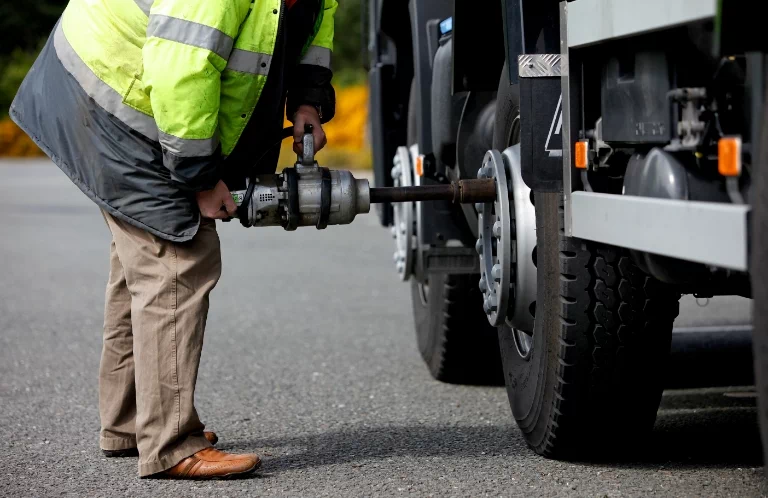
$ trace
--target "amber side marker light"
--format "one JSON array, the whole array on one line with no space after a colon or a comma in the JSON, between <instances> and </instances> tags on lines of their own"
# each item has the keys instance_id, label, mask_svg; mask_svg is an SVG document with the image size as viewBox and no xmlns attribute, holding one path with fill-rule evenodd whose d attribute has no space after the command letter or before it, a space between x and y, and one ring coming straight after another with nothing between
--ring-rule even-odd
<instances>
[{"instance_id":1,"label":"amber side marker light","mask_svg":"<svg viewBox=\"0 0 768 498\"><path fill-rule=\"evenodd\" d=\"M718 171L721 175L729 177L740 176L741 172L741 154L742 144L741 137L724 137L718 140Z\"/></svg>"},{"instance_id":2,"label":"amber side marker light","mask_svg":"<svg viewBox=\"0 0 768 498\"><path fill-rule=\"evenodd\" d=\"M419 155L416 157L415 166L415 174L419 177L423 177L424 172L423 163L424 159L424 155Z\"/></svg>"},{"instance_id":3,"label":"amber side marker light","mask_svg":"<svg viewBox=\"0 0 768 498\"><path fill-rule=\"evenodd\" d=\"M576 168L582 169L586 169L588 165L588 140L580 140L575 143L575 156L574 160Z\"/></svg>"}]
</instances>

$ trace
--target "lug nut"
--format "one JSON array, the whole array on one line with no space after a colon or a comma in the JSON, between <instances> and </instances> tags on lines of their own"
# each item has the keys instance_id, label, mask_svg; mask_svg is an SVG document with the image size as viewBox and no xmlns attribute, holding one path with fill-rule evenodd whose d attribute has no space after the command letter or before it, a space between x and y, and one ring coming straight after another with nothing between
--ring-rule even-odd
<instances>
[{"instance_id":1,"label":"lug nut","mask_svg":"<svg viewBox=\"0 0 768 498\"><path fill-rule=\"evenodd\" d=\"M483 209L484 204L479 202L475 204L475 208L478 213L480 213Z\"/></svg>"},{"instance_id":2,"label":"lug nut","mask_svg":"<svg viewBox=\"0 0 768 498\"><path fill-rule=\"evenodd\" d=\"M400 256L399 251L397 251L393 253L393 260L396 264L400 259Z\"/></svg>"},{"instance_id":3,"label":"lug nut","mask_svg":"<svg viewBox=\"0 0 768 498\"><path fill-rule=\"evenodd\" d=\"M497 264L492 267L492 275L493 279L497 282L500 282L501 278L501 268L499 264Z\"/></svg>"},{"instance_id":4,"label":"lug nut","mask_svg":"<svg viewBox=\"0 0 768 498\"><path fill-rule=\"evenodd\" d=\"M493 232L494 236L498 238L501 236L501 232L502 226L500 221L496 221L493 226Z\"/></svg>"},{"instance_id":5,"label":"lug nut","mask_svg":"<svg viewBox=\"0 0 768 498\"><path fill-rule=\"evenodd\" d=\"M483 244L481 239L478 239L476 242L475 246L476 252L480 255L484 254L483 253Z\"/></svg>"},{"instance_id":6,"label":"lug nut","mask_svg":"<svg viewBox=\"0 0 768 498\"><path fill-rule=\"evenodd\" d=\"M395 227L396 226L392 226L390 230L391 234L393 238L396 238L397 234L397 231Z\"/></svg>"},{"instance_id":7,"label":"lug nut","mask_svg":"<svg viewBox=\"0 0 768 498\"><path fill-rule=\"evenodd\" d=\"M485 279L486 278L481 278L479 282L479 288L482 293L485 293L487 290L487 283Z\"/></svg>"},{"instance_id":8,"label":"lug nut","mask_svg":"<svg viewBox=\"0 0 768 498\"><path fill-rule=\"evenodd\" d=\"M497 310L498 308L495 295L492 294L488 296L487 297L484 304L484 309L490 310L490 312L493 312ZM486 311L487 315L489 312L487 311Z\"/></svg>"}]
</instances>

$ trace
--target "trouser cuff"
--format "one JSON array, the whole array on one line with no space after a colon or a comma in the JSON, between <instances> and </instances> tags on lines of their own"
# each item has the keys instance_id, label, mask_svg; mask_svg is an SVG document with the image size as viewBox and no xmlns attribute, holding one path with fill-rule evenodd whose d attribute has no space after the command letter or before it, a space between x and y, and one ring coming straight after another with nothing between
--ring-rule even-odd
<instances>
[{"instance_id":1,"label":"trouser cuff","mask_svg":"<svg viewBox=\"0 0 768 498\"><path fill-rule=\"evenodd\" d=\"M185 440L168 453L153 461L143 462L140 455L138 467L140 477L146 477L166 470L174 466L184 459L206 448L210 448L212 444L201 434L187 436Z\"/></svg>"},{"instance_id":2,"label":"trouser cuff","mask_svg":"<svg viewBox=\"0 0 768 498\"><path fill-rule=\"evenodd\" d=\"M137 448L137 442L135 437L120 437L100 436L99 440L100 448L104 450L112 451L119 450L133 449Z\"/></svg>"}]
</instances>

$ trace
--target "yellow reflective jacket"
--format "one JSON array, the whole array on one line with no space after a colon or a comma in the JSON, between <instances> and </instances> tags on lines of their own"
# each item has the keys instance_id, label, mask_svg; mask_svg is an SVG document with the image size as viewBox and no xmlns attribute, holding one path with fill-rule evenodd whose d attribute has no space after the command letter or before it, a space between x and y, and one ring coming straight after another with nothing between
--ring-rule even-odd
<instances>
[{"instance_id":1,"label":"yellow reflective jacket","mask_svg":"<svg viewBox=\"0 0 768 498\"><path fill-rule=\"evenodd\" d=\"M211 155L219 144L225 157L234 148L256 105L268 74L283 6L280 0L107 0L71 0L64 13L61 22L61 48L57 43L57 51L81 59L106 86L115 91L104 100L120 97L120 102L104 102L104 108L117 107L116 113L126 124L155 138L152 132L156 127L158 140L167 152L182 157ZM314 38L305 56L316 64L329 64L333 40L333 15L337 6L336 0L326 0ZM97 83L87 92L95 98L102 95Z\"/></svg>"},{"instance_id":2,"label":"yellow reflective jacket","mask_svg":"<svg viewBox=\"0 0 768 498\"><path fill-rule=\"evenodd\" d=\"M86 194L109 212L169 240L189 240L197 230L199 214L189 200L191 191L211 188L218 178L217 164L233 151L256 107L272 63L277 37L286 9L285 0L70 0L47 44L24 81L10 110L11 117L38 143ZM330 67L337 0L312 0L317 4L312 33L302 51L300 64Z\"/></svg>"}]
</instances>

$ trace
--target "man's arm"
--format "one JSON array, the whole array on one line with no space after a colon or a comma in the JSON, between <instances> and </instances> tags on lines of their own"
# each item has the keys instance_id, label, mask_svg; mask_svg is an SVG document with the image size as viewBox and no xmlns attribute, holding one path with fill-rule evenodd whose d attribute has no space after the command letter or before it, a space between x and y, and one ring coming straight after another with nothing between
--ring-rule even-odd
<instances>
[{"instance_id":1,"label":"man's arm","mask_svg":"<svg viewBox=\"0 0 768 498\"><path fill-rule=\"evenodd\" d=\"M286 108L286 114L294 123L295 151L300 152L301 133L302 135L305 122L315 125L315 146L318 151L325 143L325 136L318 124L330 121L335 113L335 92L331 84L332 75L331 66L331 53L333 48L334 26L334 15L338 5L337 0L324 0L322 22L316 35L311 44L304 54L294 74L288 93Z\"/></svg>"},{"instance_id":2,"label":"man's arm","mask_svg":"<svg viewBox=\"0 0 768 498\"><path fill-rule=\"evenodd\" d=\"M238 29L248 13L249 0L236 0L225 2L212 2L204 0L156 0L151 7L146 42L143 49L144 73L142 79L149 92L155 120L158 126L164 164L170 171L172 179L185 190L197 192L213 189L219 181L217 167L220 160L220 147L217 132L220 97L220 78L229 58Z\"/></svg>"}]
</instances>

